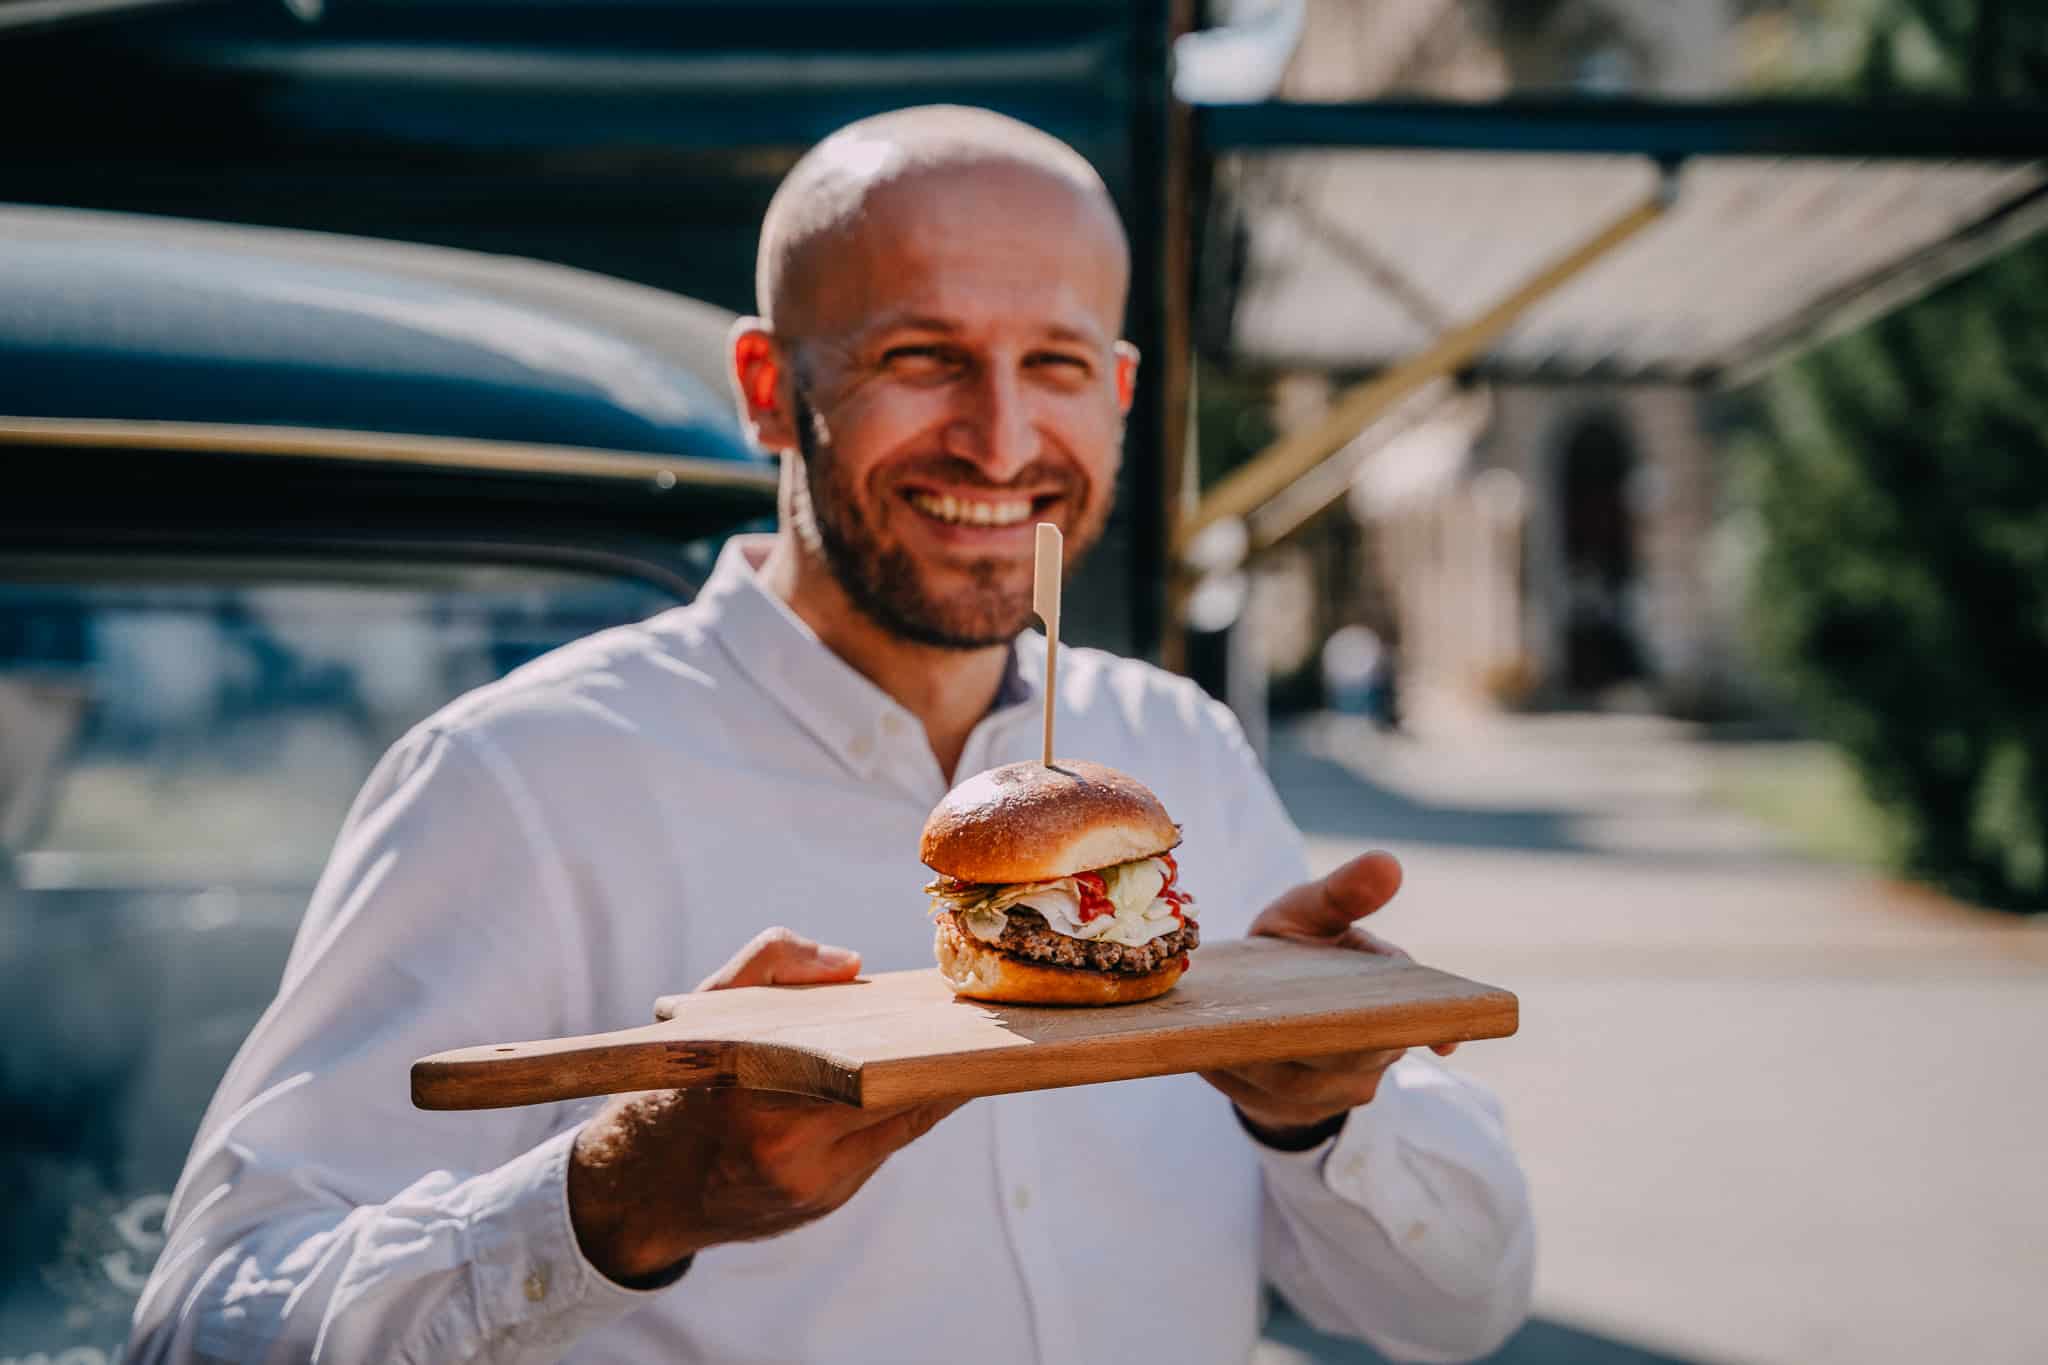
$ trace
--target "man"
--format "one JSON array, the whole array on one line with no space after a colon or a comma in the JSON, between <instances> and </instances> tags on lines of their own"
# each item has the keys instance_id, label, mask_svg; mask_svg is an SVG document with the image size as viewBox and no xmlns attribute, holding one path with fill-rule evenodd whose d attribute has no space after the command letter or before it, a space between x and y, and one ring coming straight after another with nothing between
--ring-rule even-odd
<instances>
[{"instance_id":1,"label":"man","mask_svg":"<svg viewBox=\"0 0 2048 1365\"><path fill-rule=\"evenodd\" d=\"M1533 1241L1523 1186L1490 1098L1429 1059L1382 1053L1127 1083L879 1113L746 1091L662 1092L534 1109L428 1115L407 1106L404 1072L414 1056L479 1040L597 1031L640 1021L653 997L702 976L704 988L831 980L931 963L915 850L922 819L955 778L1037 753L1041 653L1017 644L1029 615L1033 521L1057 521L1078 556L1106 521L1138 357L1118 338L1128 271L1127 245L1100 181L1070 148L984 111L926 108L856 123L813 150L780 188L763 228L756 318L735 330L732 373L744 420L784 460L778 533L731 543L696 604L571 646L449 707L393 749L353 808L269 1010L222 1082L176 1195L165 1253L137 1309L135 1357L147 1361L1131 1361L1243 1361L1256 1338L1262 1276L1314 1321L1412 1359L1466 1359L1496 1346L1525 1316ZM1375 854L1309 884L1300 841L1226 713L1184 682L1135 662L1075 649L1060 668L1061 747L1146 780L1185 827L1179 861L1211 939L1253 930L1395 952L1352 925L1394 894L1399 868Z\"/></svg>"}]
</instances>

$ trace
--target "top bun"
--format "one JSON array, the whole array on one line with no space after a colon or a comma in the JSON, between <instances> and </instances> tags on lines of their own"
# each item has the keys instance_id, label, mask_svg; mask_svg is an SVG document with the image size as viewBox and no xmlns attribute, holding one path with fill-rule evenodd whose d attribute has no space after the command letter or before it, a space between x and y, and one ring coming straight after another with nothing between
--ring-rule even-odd
<instances>
[{"instance_id":1,"label":"top bun","mask_svg":"<svg viewBox=\"0 0 2048 1365\"><path fill-rule=\"evenodd\" d=\"M970 777L948 793L930 815L922 833L920 857L933 870L966 883L999 884L1049 880L1163 853L1179 843L1179 831L1155 795L1140 782L1114 769L1088 761L1059 759L1050 768L1036 760L1007 764Z\"/></svg>"}]
</instances>

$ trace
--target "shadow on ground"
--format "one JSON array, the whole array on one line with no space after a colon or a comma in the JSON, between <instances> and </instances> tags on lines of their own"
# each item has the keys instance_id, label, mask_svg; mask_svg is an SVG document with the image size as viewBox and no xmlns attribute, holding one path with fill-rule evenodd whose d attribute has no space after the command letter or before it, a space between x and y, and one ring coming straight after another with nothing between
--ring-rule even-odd
<instances>
[{"instance_id":1,"label":"shadow on ground","mask_svg":"<svg viewBox=\"0 0 2048 1365\"><path fill-rule=\"evenodd\" d=\"M1296 824L1306 833L1464 847L1568 853L1596 851L1574 836L1572 825L1578 813L1565 809L1476 808L1426 803L1371 782L1341 763L1306 752L1297 742L1274 743L1266 765Z\"/></svg>"},{"instance_id":2,"label":"shadow on ground","mask_svg":"<svg viewBox=\"0 0 2048 1365\"><path fill-rule=\"evenodd\" d=\"M1569 855L1594 854L1607 859L1677 865L1723 864L1731 856L1729 844L1712 837L1714 814L1659 796L1646 799L1620 790L1591 789L1573 765L1588 761L1611 773L1616 765L1612 750L1579 758L1567 749L1520 756L1516 761L1550 775L1563 795L1554 806L1474 805L1429 801L1373 779L1355 766L1317 752L1317 741L1300 733L1276 733L1265 765L1297 826L1309 835L1458 848ZM1744 838L1738 855L1750 863L1796 857ZM1512 776L1517 789L1544 786L1525 767ZM1623 822L1631 831L1618 839L1616 821ZM1695 831L1710 834L1704 842Z\"/></svg>"},{"instance_id":3,"label":"shadow on ground","mask_svg":"<svg viewBox=\"0 0 2048 1365\"><path fill-rule=\"evenodd\" d=\"M1530 1322L1498 1352L1485 1358L1481 1365L1710 1365L1705 1361L1669 1355L1556 1322L1538 1319ZM1389 1365L1385 1358L1367 1346L1318 1333L1283 1305L1278 1305L1265 1333L1266 1342L1285 1349L1276 1352L1269 1347L1259 1359L1303 1365Z\"/></svg>"}]
</instances>

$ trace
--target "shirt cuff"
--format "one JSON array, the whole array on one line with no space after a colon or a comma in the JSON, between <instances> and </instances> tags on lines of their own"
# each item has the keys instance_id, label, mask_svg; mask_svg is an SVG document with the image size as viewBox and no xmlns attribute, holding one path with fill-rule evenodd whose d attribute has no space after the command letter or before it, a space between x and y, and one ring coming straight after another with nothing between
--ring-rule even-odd
<instances>
[{"instance_id":1,"label":"shirt cuff","mask_svg":"<svg viewBox=\"0 0 2048 1365\"><path fill-rule=\"evenodd\" d=\"M572 1127L497 1168L487 1176L468 1232L479 1316L489 1337L532 1346L566 1346L586 1334L639 1308L668 1285L637 1289L614 1282L588 1261L575 1235L568 1202L567 1167L578 1128Z\"/></svg>"},{"instance_id":2,"label":"shirt cuff","mask_svg":"<svg viewBox=\"0 0 2048 1365\"><path fill-rule=\"evenodd\" d=\"M1369 1215L1398 1246L1405 1230L1434 1212L1435 1202L1429 1191L1418 1181L1399 1151L1400 1133L1412 1119L1413 1099L1390 1073L1371 1103L1350 1110L1342 1127L1331 1138L1305 1151L1289 1152L1254 1143L1268 1180L1284 1195L1296 1201L1319 1202L1334 1198Z\"/></svg>"},{"instance_id":3,"label":"shirt cuff","mask_svg":"<svg viewBox=\"0 0 2048 1365\"><path fill-rule=\"evenodd\" d=\"M1507 1181L1519 1184L1518 1172L1490 1173L1502 1158L1476 1129L1478 1099L1462 1104L1468 1088L1459 1078L1429 1063L1406 1058L1389 1071L1372 1102L1353 1110L1343 1129L1321 1155L1312 1186L1306 1172L1294 1172L1292 1187L1302 1199L1333 1197L1368 1216L1414 1268L1446 1293L1465 1295L1485 1284L1512 1230L1497 1219L1494 1206L1503 1201Z\"/></svg>"},{"instance_id":4,"label":"shirt cuff","mask_svg":"<svg viewBox=\"0 0 2048 1365\"><path fill-rule=\"evenodd\" d=\"M1324 1185L1344 1200L1375 1215L1390 1232L1396 1231L1400 1212L1422 1192L1404 1163L1398 1149L1399 1135L1411 1104L1405 1089L1388 1076L1371 1103L1355 1109L1327 1151L1320 1171Z\"/></svg>"}]
</instances>

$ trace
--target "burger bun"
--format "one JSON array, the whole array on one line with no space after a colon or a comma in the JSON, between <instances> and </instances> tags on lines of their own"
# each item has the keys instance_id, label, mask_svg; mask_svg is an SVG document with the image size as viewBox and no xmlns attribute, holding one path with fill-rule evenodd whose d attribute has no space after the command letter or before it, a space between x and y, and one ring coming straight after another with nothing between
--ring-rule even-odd
<instances>
[{"instance_id":1,"label":"burger bun","mask_svg":"<svg viewBox=\"0 0 2048 1365\"><path fill-rule=\"evenodd\" d=\"M1156 796L1141 782L1115 769L1085 760L1059 759L1049 766L1036 760L1007 764L975 775L951 790L931 813L920 839L920 859L935 871L969 884L1010 884L1053 880L1159 854L1177 846L1181 834Z\"/></svg>"}]
</instances>

